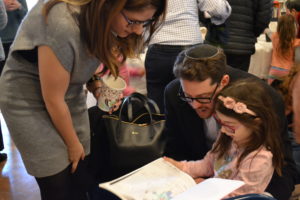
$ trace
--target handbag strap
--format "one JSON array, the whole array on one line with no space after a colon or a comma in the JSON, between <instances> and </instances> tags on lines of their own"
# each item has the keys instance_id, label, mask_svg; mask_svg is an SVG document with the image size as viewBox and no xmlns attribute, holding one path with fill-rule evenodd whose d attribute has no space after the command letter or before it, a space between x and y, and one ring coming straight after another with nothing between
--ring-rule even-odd
<instances>
[{"instance_id":1,"label":"handbag strap","mask_svg":"<svg viewBox=\"0 0 300 200\"><path fill-rule=\"evenodd\" d=\"M134 100L136 100L140 101L143 106L147 111L150 117L150 122L154 121L153 120L152 113L149 105L151 104L153 106L155 113L159 114L160 112L160 110L156 103L154 101L139 93L132 93L130 96L126 97L121 106L119 114L119 118L121 121L121 116L124 108L126 104L127 106L127 112L128 120L131 121L133 120L133 110L132 105Z\"/></svg>"}]
</instances>

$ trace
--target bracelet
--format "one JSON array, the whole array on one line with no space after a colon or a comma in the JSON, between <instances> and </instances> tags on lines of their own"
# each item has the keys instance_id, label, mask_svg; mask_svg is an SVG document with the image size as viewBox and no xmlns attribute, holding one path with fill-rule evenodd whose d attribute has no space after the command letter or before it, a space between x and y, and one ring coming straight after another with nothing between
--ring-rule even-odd
<instances>
[{"instance_id":1,"label":"bracelet","mask_svg":"<svg viewBox=\"0 0 300 200\"><path fill-rule=\"evenodd\" d=\"M101 80L101 77L97 76L98 75L94 75L88 80L87 84L89 84L93 82L94 81Z\"/></svg>"}]
</instances>

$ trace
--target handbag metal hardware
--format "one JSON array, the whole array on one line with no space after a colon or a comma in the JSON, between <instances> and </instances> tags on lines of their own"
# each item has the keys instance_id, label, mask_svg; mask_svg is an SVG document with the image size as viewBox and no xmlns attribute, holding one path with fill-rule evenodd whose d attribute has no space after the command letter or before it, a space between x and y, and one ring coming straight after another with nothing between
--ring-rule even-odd
<instances>
[{"instance_id":1,"label":"handbag metal hardware","mask_svg":"<svg viewBox=\"0 0 300 200\"><path fill-rule=\"evenodd\" d=\"M132 135L136 135L140 133L139 132L133 131L132 130Z\"/></svg>"}]
</instances>

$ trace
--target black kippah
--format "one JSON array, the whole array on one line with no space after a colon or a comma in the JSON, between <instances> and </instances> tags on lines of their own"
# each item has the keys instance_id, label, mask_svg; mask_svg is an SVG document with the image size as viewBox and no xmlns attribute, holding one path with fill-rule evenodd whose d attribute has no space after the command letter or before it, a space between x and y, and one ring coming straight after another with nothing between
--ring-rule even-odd
<instances>
[{"instance_id":1,"label":"black kippah","mask_svg":"<svg viewBox=\"0 0 300 200\"><path fill-rule=\"evenodd\" d=\"M201 44L194 46L189 49L186 50L185 55L187 57L191 59L197 60L200 59L209 58L213 57L218 54L218 53L220 49L214 46L207 44Z\"/></svg>"}]
</instances>

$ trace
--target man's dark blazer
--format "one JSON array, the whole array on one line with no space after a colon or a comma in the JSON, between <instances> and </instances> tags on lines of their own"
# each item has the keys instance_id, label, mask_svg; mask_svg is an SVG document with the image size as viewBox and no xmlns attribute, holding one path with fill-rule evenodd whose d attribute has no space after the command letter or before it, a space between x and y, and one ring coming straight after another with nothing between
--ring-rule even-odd
<instances>
[{"instance_id":1,"label":"man's dark blazer","mask_svg":"<svg viewBox=\"0 0 300 200\"><path fill-rule=\"evenodd\" d=\"M166 124L165 133L168 140L165 151L165 155L178 160L195 160L202 159L211 148L207 146L204 128L204 120L200 118L188 103L182 101L177 95L180 87L180 83L178 78L167 85L165 92L165 104ZM270 193L279 200L288 200L293 190L297 175L295 163L292 157L292 151L290 142L288 138L287 124L284 112L284 104L282 99L274 89L258 78L246 72L227 66L227 70L226 74L228 74L230 78L230 83L237 80L245 78L251 78L251 80L261 82L262 87L266 87L266 92L272 97L274 106L282 124L282 129L281 133L285 148L285 153L284 151L286 165L283 169L283 176L279 177L275 172L266 191Z\"/></svg>"}]
</instances>

